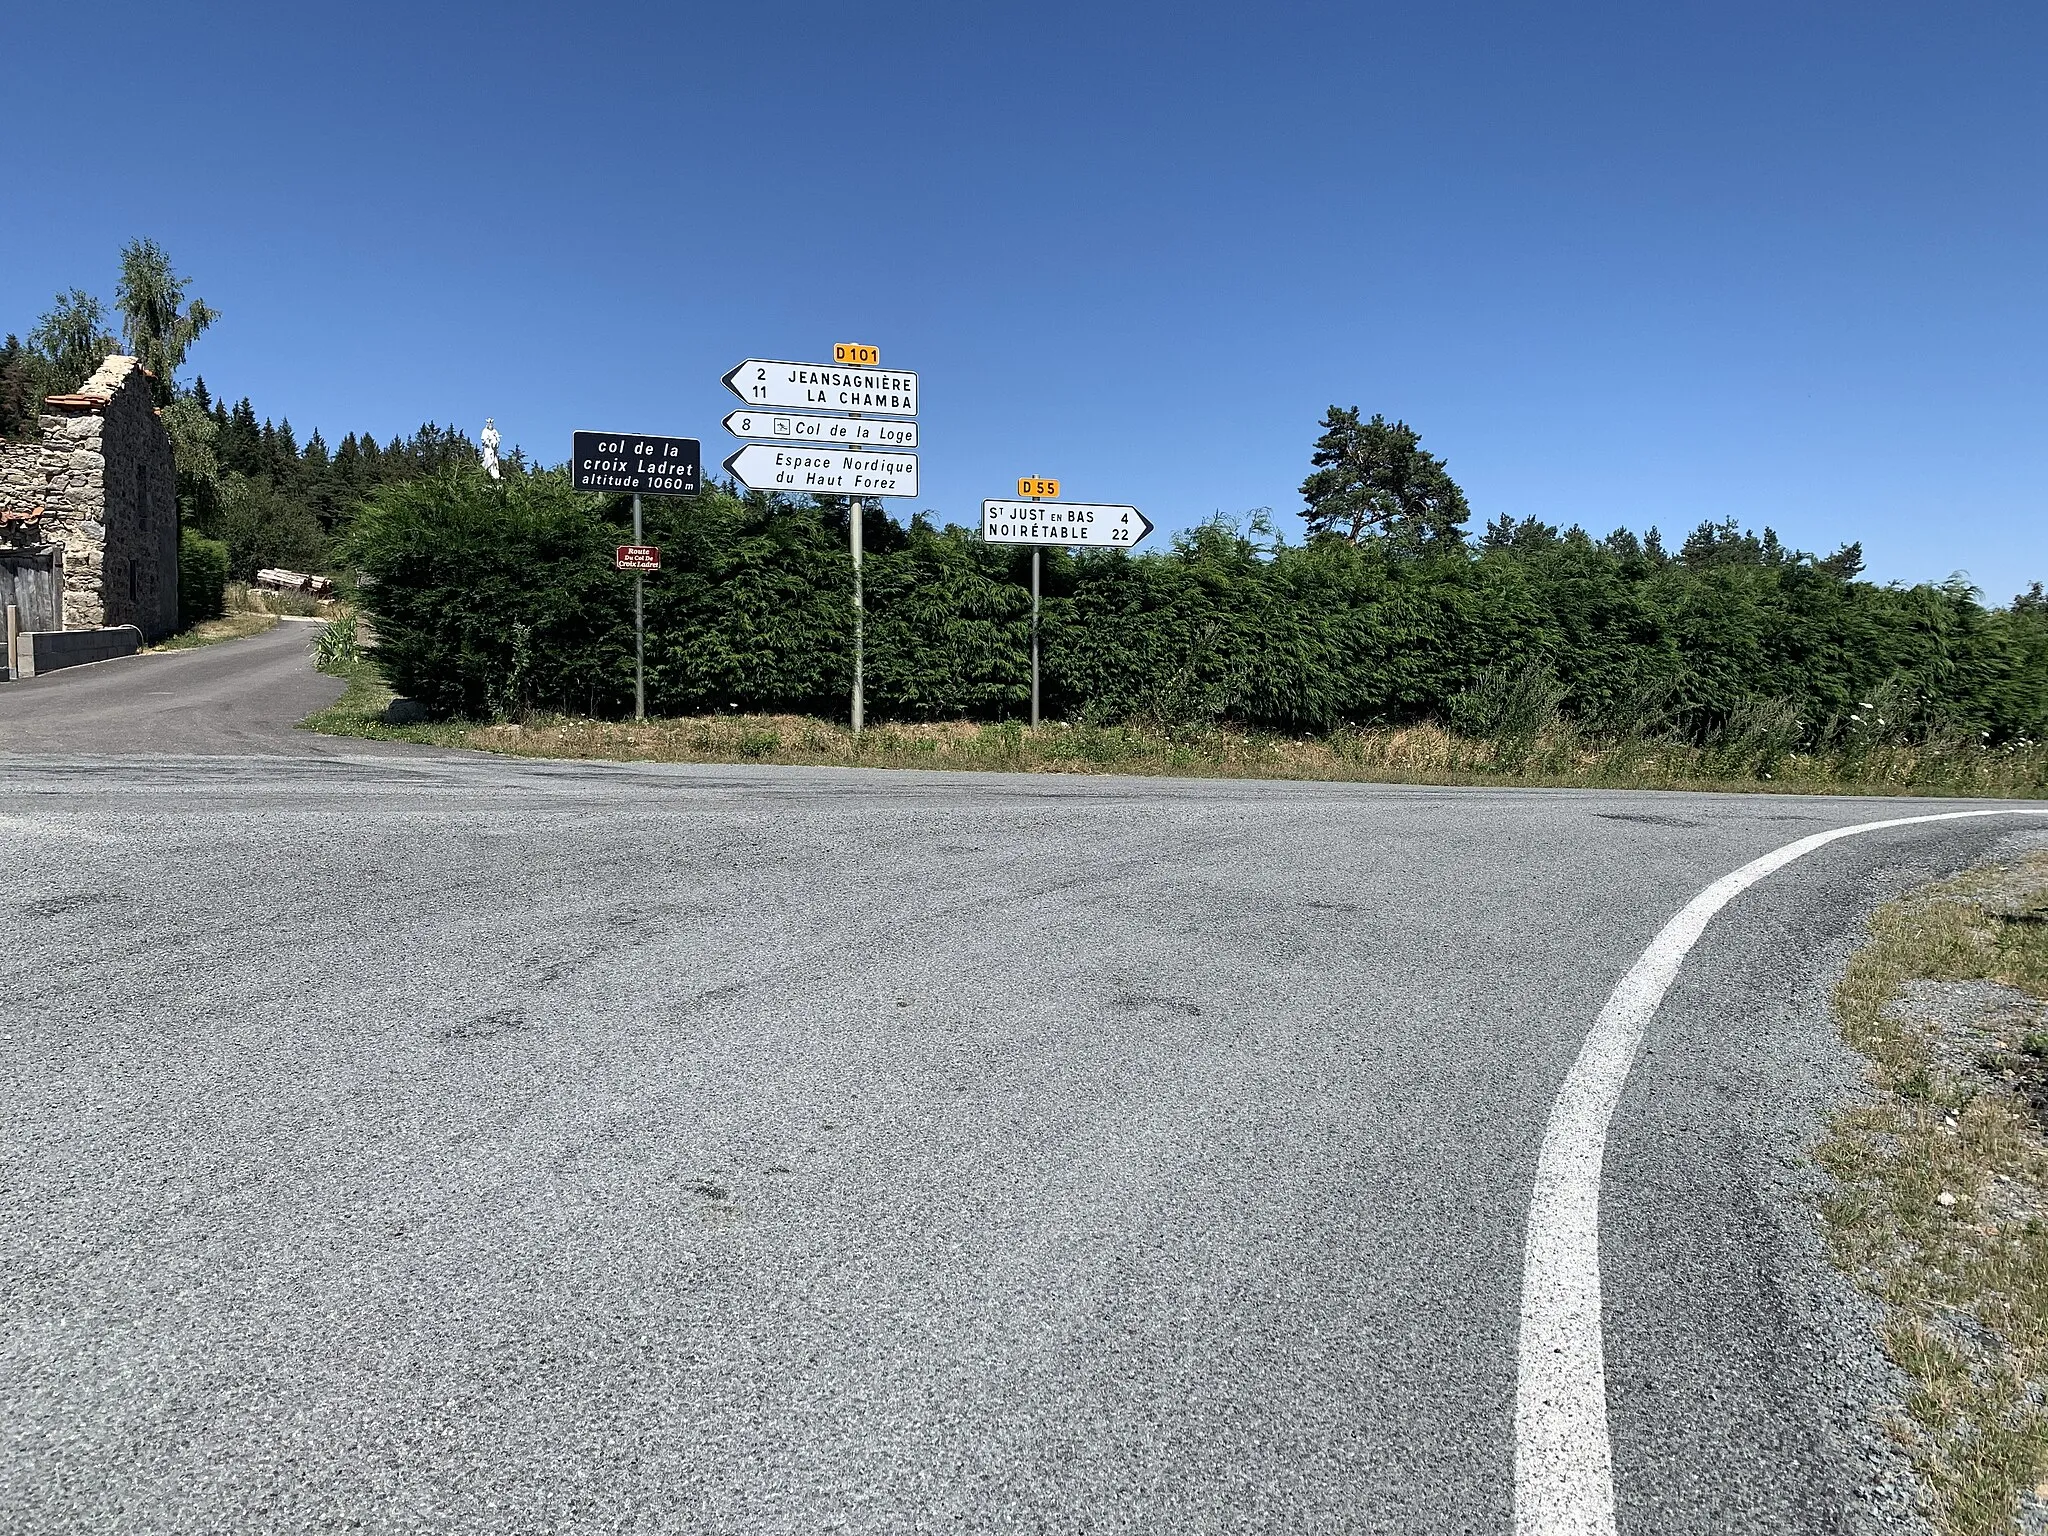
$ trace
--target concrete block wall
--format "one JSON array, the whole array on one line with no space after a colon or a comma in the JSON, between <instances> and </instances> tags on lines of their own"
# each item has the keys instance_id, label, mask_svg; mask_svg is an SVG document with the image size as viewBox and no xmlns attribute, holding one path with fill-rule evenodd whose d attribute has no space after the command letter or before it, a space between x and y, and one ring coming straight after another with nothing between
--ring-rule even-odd
<instances>
[{"instance_id":1,"label":"concrete block wall","mask_svg":"<svg viewBox=\"0 0 2048 1536\"><path fill-rule=\"evenodd\" d=\"M18 677L24 680L62 669L136 654L142 643L141 632L132 625L59 632L25 632L17 637Z\"/></svg>"}]
</instances>

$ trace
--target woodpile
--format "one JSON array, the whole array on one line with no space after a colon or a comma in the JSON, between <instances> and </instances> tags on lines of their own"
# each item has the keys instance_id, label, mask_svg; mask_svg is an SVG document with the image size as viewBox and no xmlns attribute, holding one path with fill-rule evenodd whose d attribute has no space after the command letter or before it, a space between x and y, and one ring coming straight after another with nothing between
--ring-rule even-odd
<instances>
[{"instance_id":1,"label":"woodpile","mask_svg":"<svg viewBox=\"0 0 2048 1536\"><path fill-rule=\"evenodd\" d=\"M255 585L270 590L296 592L319 598L331 596L334 584L327 578L280 569L262 569L257 572Z\"/></svg>"}]
</instances>

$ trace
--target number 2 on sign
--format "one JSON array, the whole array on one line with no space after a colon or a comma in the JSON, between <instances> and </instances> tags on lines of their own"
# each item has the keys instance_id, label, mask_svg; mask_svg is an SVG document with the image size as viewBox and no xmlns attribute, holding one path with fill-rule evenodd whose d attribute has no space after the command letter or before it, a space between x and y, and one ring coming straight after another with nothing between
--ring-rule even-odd
<instances>
[{"instance_id":1,"label":"number 2 on sign","mask_svg":"<svg viewBox=\"0 0 2048 1536\"><path fill-rule=\"evenodd\" d=\"M834 344L834 362L842 365L875 366L879 364L879 348L867 345L846 343Z\"/></svg>"},{"instance_id":2,"label":"number 2 on sign","mask_svg":"<svg viewBox=\"0 0 2048 1536\"><path fill-rule=\"evenodd\" d=\"M1017 483L1017 493L1020 498L1057 498L1060 493L1060 483L1057 479L1037 478L1020 478Z\"/></svg>"}]
</instances>

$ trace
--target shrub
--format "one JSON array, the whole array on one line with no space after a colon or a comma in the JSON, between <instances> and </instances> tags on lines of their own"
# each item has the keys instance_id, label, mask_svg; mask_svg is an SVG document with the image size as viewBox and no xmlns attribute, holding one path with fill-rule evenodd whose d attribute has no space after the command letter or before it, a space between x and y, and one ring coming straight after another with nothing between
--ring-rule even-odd
<instances>
[{"instance_id":1,"label":"shrub","mask_svg":"<svg viewBox=\"0 0 2048 1536\"><path fill-rule=\"evenodd\" d=\"M231 573L240 581L253 581L259 568L278 567L302 571L322 569L326 558L326 537L315 515L266 481L231 474L221 486L219 514L212 525L228 548Z\"/></svg>"},{"instance_id":2,"label":"shrub","mask_svg":"<svg viewBox=\"0 0 2048 1536\"><path fill-rule=\"evenodd\" d=\"M229 566L229 551L225 544L184 529L179 535L179 624L182 629L207 620L222 617L225 612L225 595Z\"/></svg>"},{"instance_id":3,"label":"shrub","mask_svg":"<svg viewBox=\"0 0 2048 1536\"><path fill-rule=\"evenodd\" d=\"M316 639L314 648L316 667L322 671L340 673L361 659L356 634L356 620L351 616L343 616L324 625Z\"/></svg>"},{"instance_id":4,"label":"shrub","mask_svg":"<svg viewBox=\"0 0 2048 1536\"><path fill-rule=\"evenodd\" d=\"M1223 725L1291 734L1445 718L1490 741L1503 764L1574 738L1726 748L1730 771L1767 772L1795 750L1861 751L1879 716L1890 734L1911 703L1910 734L2001 743L2048 733L2048 607L1987 610L1959 586L1875 587L1823 562L1723 540L1695 564L1576 534L1415 555L1333 539L1268 550L1218 521L1177 537L1163 552L1044 551L1043 676L1047 716L1095 728L1142 722L1181 736ZM559 470L493 482L461 469L376 490L356 515L350 548L390 683L438 714L489 717L535 710L619 717L633 700L632 579L612 570L612 548L627 538L629 499L576 494ZM648 500L646 540L663 548L663 569L645 580L649 712L843 715L851 678L851 576L845 511L714 489L690 500ZM1029 554L917 516L907 527L871 509L864 524L868 706L871 719L1014 719L1028 707ZM1088 751L1113 751L1114 736L1089 737Z\"/></svg>"}]
</instances>

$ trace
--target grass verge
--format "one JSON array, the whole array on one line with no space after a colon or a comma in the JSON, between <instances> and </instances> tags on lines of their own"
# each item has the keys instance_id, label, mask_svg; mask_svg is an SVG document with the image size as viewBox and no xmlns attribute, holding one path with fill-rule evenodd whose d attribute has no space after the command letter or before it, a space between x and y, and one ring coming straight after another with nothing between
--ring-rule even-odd
<instances>
[{"instance_id":1,"label":"grass verge","mask_svg":"<svg viewBox=\"0 0 2048 1536\"><path fill-rule=\"evenodd\" d=\"M221 618L203 621L177 633L155 645L145 648L148 652L166 652L190 649L260 634L275 628L280 620L276 614L245 611L231 611Z\"/></svg>"},{"instance_id":2,"label":"grass verge","mask_svg":"<svg viewBox=\"0 0 2048 1536\"><path fill-rule=\"evenodd\" d=\"M331 707L308 716L300 725L315 731L336 736L405 741L460 748L471 744L466 738L474 728L468 724L448 722L394 725L386 723L383 715L395 696L370 660L358 657L321 668L346 680L345 692Z\"/></svg>"},{"instance_id":3,"label":"grass verge","mask_svg":"<svg viewBox=\"0 0 2048 1536\"><path fill-rule=\"evenodd\" d=\"M1055 723L1032 730L1015 723L948 722L880 725L857 736L844 726L804 716L738 715L622 722L539 714L520 721L387 725L380 714L391 697L367 660L350 664L351 694L305 723L327 733L423 741L530 757L702 763L756 762L810 765L1453 784L2036 797L2048 793L2048 748L1990 749L1971 746L1880 746L1825 756L1780 755L1767 768L1724 750L1660 741L1599 742L1564 729L1537 740L1498 741L1460 737L1433 725L1337 732L1311 739L1210 727L1095 726Z\"/></svg>"},{"instance_id":4,"label":"grass verge","mask_svg":"<svg viewBox=\"0 0 2048 1536\"><path fill-rule=\"evenodd\" d=\"M1870 922L1870 942L1850 963L1835 1000L1843 1035L1872 1062L1873 1095L1839 1112L1816 1155L1838 1182L1824 1209L1837 1261L1883 1303L1885 1349L1911 1383L1894 1431L1922 1472L1932 1519L1949 1536L1986 1536L2048 1517L2048 1120L2048 1043L2041 1000L2048 999L2048 854L2012 866L1973 872L1884 907Z\"/></svg>"}]
</instances>

